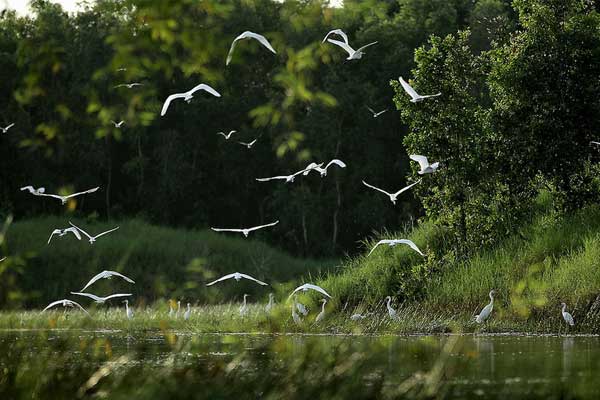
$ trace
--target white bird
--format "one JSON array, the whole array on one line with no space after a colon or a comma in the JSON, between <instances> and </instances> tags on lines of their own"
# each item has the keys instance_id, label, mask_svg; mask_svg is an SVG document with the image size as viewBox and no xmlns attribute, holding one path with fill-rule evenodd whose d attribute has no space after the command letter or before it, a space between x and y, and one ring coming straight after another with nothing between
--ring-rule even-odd
<instances>
[{"instance_id":1,"label":"white bird","mask_svg":"<svg viewBox=\"0 0 600 400\"><path fill-rule=\"evenodd\" d=\"M397 318L397 314L396 310L391 307L391 296L387 296L386 299L386 304L388 312L389 317L393 319L395 319Z\"/></svg>"},{"instance_id":2,"label":"white bird","mask_svg":"<svg viewBox=\"0 0 600 400\"><path fill-rule=\"evenodd\" d=\"M441 95L441 93L439 93L431 95L421 95L416 92L402 77L399 77L399 81L406 92L408 94L411 96L411 102L415 103L423 101L425 99L432 97L436 97Z\"/></svg>"},{"instance_id":3,"label":"white bird","mask_svg":"<svg viewBox=\"0 0 600 400\"><path fill-rule=\"evenodd\" d=\"M120 84L114 87L115 88L124 87L128 87L126 88L130 89L137 86L143 86L143 84L142 83L134 82L132 83L126 83Z\"/></svg>"},{"instance_id":4,"label":"white bird","mask_svg":"<svg viewBox=\"0 0 600 400\"><path fill-rule=\"evenodd\" d=\"M0 262L2 262L8 257L3 257L1 260L0 258Z\"/></svg>"},{"instance_id":5,"label":"white bird","mask_svg":"<svg viewBox=\"0 0 600 400\"><path fill-rule=\"evenodd\" d=\"M244 317L245 316L246 316L248 312L247 303L247 297L249 296L248 294L244 294L243 299L243 303L242 305L239 309L240 316Z\"/></svg>"},{"instance_id":6,"label":"white bird","mask_svg":"<svg viewBox=\"0 0 600 400\"><path fill-rule=\"evenodd\" d=\"M127 69L125 68L119 68L115 71L120 72L127 71Z\"/></svg>"},{"instance_id":7,"label":"white bird","mask_svg":"<svg viewBox=\"0 0 600 400\"><path fill-rule=\"evenodd\" d=\"M572 316L569 312L566 311L566 305L563 301L563 303L561 303L562 309L562 314L563 318L568 325L573 326L574 326L574 320Z\"/></svg>"},{"instance_id":8,"label":"white bird","mask_svg":"<svg viewBox=\"0 0 600 400\"><path fill-rule=\"evenodd\" d=\"M133 311L130 307L129 309L128 300L125 300L124 302L126 306L126 316L128 319L132 319L133 317Z\"/></svg>"},{"instance_id":9,"label":"white bird","mask_svg":"<svg viewBox=\"0 0 600 400\"><path fill-rule=\"evenodd\" d=\"M43 187L36 189L33 186L29 185L30 186L21 187L20 190L23 191L28 191L32 194L38 196L39 196L45 193L45 188Z\"/></svg>"},{"instance_id":10,"label":"white bird","mask_svg":"<svg viewBox=\"0 0 600 400\"><path fill-rule=\"evenodd\" d=\"M64 300L59 300L51 303L45 308L42 311L42 312L47 310L53 307L58 305L62 305L64 307L72 307L76 306L87 314L89 315L89 314L81 305L76 302L66 299L62 299Z\"/></svg>"},{"instance_id":11,"label":"white bird","mask_svg":"<svg viewBox=\"0 0 600 400\"><path fill-rule=\"evenodd\" d=\"M386 239L384 240L380 240L372 249L369 253L368 256L381 244L386 244L390 247L392 247L399 244L405 244L407 245L422 256L424 256L424 255L416 245L415 243L410 240L406 239Z\"/></svg>"},{"instance_id":12,"label":"white bird","mask_svg":"<svg viewBox=\"0 0 600 400\"><path fill-rule=\"evenodd\" d=\"M273 293L269 293L269 301L265 307L265 311L266 313L270 313L274 306L274 295Z\"/></svg>"},{"instance_id":13,"label":"white bird","mask_svg":"<svg viewBox=\"0 0 600 400\"><path fill-rule=\"evenodd\" d=\"M375 111L371 108L367 106L367 109L372 113L374 118L376 118L382 114L388 111L388 109L385 109L381 111L377 112Z\"/></svg>"},{"instance_id":14,"label":"white bird","mask_svg":"<svg viewBox=\"0 0 600 400\"><path fill-rule=\"evenodd\" d=\"M311 163L304 169L295 173L290 175L280 176L276 176L265 178L256 178L257 181L266 182L266 181L277 180L285 180L286 183L290 183L295 181L294 180L296 176L301 174L303 175L307 175L310 171L322 166L324 164L320 163L322 164Z\"/></svg>"},{"instance_id":15,"label":"white bird","mask_svg":"<svg viewBox=\"0 0 600 400\"><path fill-rule=\"evenodd\" d=\"M594 141L590 141L590 144L599 145L600 147L600 142Z\"/></svg>"},{"instance_id":16,"label":"white bird","mask_svg":"<svg viewBox=\"0 0 600 400\"><path fill-rule=\"evenodd\" d=\"M229 140L232 134L236 133L238 131L234 130L232 130L227 134L226 134L223 132L218 132L217 135L222 135L227 140Z\"/></svg>"},{"instance_id":17,"label":"white bird","mask_svg":"<svg viewBox=\"0 0 600 400\"><path fill-rule=\"evenodd\" d=\"M179 318L179 314L181 309L181 302L179 301L177 301L177 310L175 316L176 320L177 319Z\"/></svg>"},{"instance_id":18,"label":"white bird","mask_svg":"<svg viewBox=\"0 0 600 400\"><path fill-rule=\"evenodd\" d=\"M186 321L190 319L191 313L190 303L187 303L187 309L184 314L184 320L186 320Z\"/></svg>"},{"instance_id":19,"label":"white bird","mask_svg":"<svg viewBox=\"0 0 600 400\"><path fill-rule=\"evenodd\" d=\"M169 301L169 311L168 315L171 319L174 316L175 312L175 311L171 303L171 301Z\"/></svg>"},{"instance_id":20,"label":"white bird","mask_svg":"<svg viewBox=\"0 0 600 400\"><path fill-rule=\"evenodd\" d=\"M408 190L417 184L421 182L421 180L419 180L405 187L394 193L390 193L384 190L369 184L363 180L362 183L366 186L373 189L383 193L389 196L391 202L395 205L397 200L397 197L402 193Z\"/></svg>"},{"instance_id":21,"label":"white bird","mask_svg":"<svg viewBox=\"0 0 600 400\"><path fill-rule=\"evenodd\" d=\"M96 192L99 188L100 187L96 187L85 191L79 192L64 196L59 195L51 194L40 193L39 196L42 196L55 198L61 200L62 204L66 204L68 199L85 194Z\"/></svg>"},{"instance_id":22,"label":"white bird","mask_svg":"<svg viewBox=\"0 0 600 400\"><path fill-rule=\"evenodd\" d=\"M124 120L118 121L120 122L116 122L113 120L110 121L114 124L115 128L121 128L121 127L125 122Z\"/></svg>"},{"instance_id":23,"label":"white bird","mask_svg":"<svg viewBox=\"0 0 600 400\"><path fill-rule=\"evenodd\" d=\"M71 292L71 294L88 297L94 300L96 303L101 304L112 298L116 298L123 297L131 296L133 294L115 294L104 297L100 297L93 294L87 293L75 292Z\"/></svg>"},{"instance_id":24,"label":"white bird","mask_svg":"<svg viewBox=\"0 0 600 400\"><path fill-rule=\"evenodd\" d=\"M420 155L410 155L409 157L410 159L419 163L421 169L417 173L421 175L425 174L434 173L439 167L439 162L436 162L432 164L429 164L427 157Z\"/></svg>"},{"instance_id":25,"label":"white bird","mask_svg":"<svg viewBox=\"0 0 600 400\"><path fill-rule=\"evenodd\" d=\"M322 309L315 319L315 323L317 323L321 321L324 318L325 314L325 306L327 302L327 299L323 299L319 300L322 302Z\"/></svg>"},{"instance_id":26,"label":"white bird","mask_svg":"<svg viewBox=\"0 0 600 400\"><path fill-rule=\"evenodd\" d=\"M133 280L116 271L105 270L95 276L79 291L82 292L87 288L97 281L101 279L110 279L114 276L119 277L130 283L135 283Z\"/></svg>"},{"instance_id":27,"label":"white bird","mask_svg":"<svg viewBox=\"0 0 600 400\"><path fill-rule=\"evenodd\" d=\"M49 245L54 235L57 235L61 237L64 236L70 232L79 240L81 240L81 236L76 228L70 227L71 228L59 229L55 229L51 234L48 240L47 244Z\"/></svg>"},{"instance_id":28,"label":"white bird","mask_svg":"<svg viewBox=\"0 0 600 400\"><path fill-rule=\"evenodd\" d=\"M291 298L291 296L299 291L303 291L306 292L309 290L314 290L325 295L326 296L330 298L332 298L332 296L327 293L324 289L316 285L307 283L300 286L295 289L290 296Z\"/></svg>"},{"instance_id":29,"label":"white bird","mask_svg":"<svg viewBox=\"0 0 600 400\"><path fill-rule=\"evenodd\" d=\"M495 291L492 289L489 293L490 301L490 303L485 306L477 316L476 314L475 321L480 324L484 322L488 319L491 314L493 310L493 304Z\"/></svg>"},{"instance_id":30,"label":"white bird","mask_svg":"<svg viewBox=\"0 0 600 400\"><path fill-rule=\"evenodd\" d=\"M1 129L3 133L7 133L8 130L16 124L14 123L9 124L8 126L4 127L0 127L0 131Z\"/></svg>"},{"instance_id":31,"label":"white bird","mask_svg":"<svg viewBox=\"0 0 600 400\"><path fill-rule=\"evenodd\" d=\"M239 141L238 143L242 145L248 147L246 148L251 149L252 146L256 143L257 139L256 139L251 142L247 143L248 142L243 142Z\"/></svg>"},{"instance_id":32,"label":"white bird","mask_svg":"<svg viewBox=\"0 0 600 400\"><path fill-rule=\"evenodd\" d=\"M91 236L86 232L80 228L76 226L69 221L70 225L76 228L82 233L89 238L89 242L93 244L96 240L97 239L102 236L112 232L120 228L118 227L114 228L110 230L106 231L94 236Z\"/></svg>"},{"instance_id":33,"label":"white bird","mask_svg":"<svg viewBox=\"0 0 600 400\"><path fill-rule=\"evenodd\" d=\"M295 297L295 304L298 311L299 312L304 316L308 315L310 309L303 304L297 301L297 296L293 296Z\"/></svg>"},{"instance_id":34,"label":"white bird","mask_svg":"<svg viewBox=\"0 0 600 400\"><path fill-rule=\"evenodd\" d=\"M216 97L221 97L221 95L214 89L210 86L205 84L199 84L190 90L186 92L180 93L176 93L168 96L163 105L161 112L161 116L165 115L168 109L171 102L176 99L182 98L188 103L193 99L193 95L196 91L203 90L211 94Z\"/></svg>"},{"instance_id":35,"label":"white bird","mask_svg":"<svg viewBox=\"0 0 600 400\"><path fill-rule=\"evenodd\" d=\"M246 274L235 272L236 273L229 274L222 277L214 281L207 284L206 286L210 286L222 281L232 278L239 282L242 278L243 278L254 281L261 285L268 285L268 284L250 276Z\"/></svg>"},{"instance_id":36,"label":"white bird","mask_svg":"<svg viewBox=\"0 0 600 400\"><path fill-rule=\"evenodd\" d=\"M368 44L359 48L360 49L354 50L348 43L332 39L327 39L327 41L333 44L337 45L347 51L349 55L346 60L352 60L361 59L364 53L363 50L368 47L378 43L377 41Z\"/></svg>"},{"instance_id":37,"label":"white bird","mask_svg":"<svg viewBox=\"0 0 600 400\"><path fill-rule=\"evenodd\" d=\"M229 64L232 58L233 52L235 48L238 41L244 39L254 39L259 41L259 42L273 53L276 54L276 52L267 39L263 36L259 34L249 31L245 31L233 40L229 52L227 56L226 65L230 65Z\"/></svg>"},{"instance_id":38,"label":"white bird","mask_svg":"<svg viewBox=\"0 0 600 400\"><path fill-rule=\"evenodd\" d=\"M256 226L254 227L237 229L233 228L215 228L211 227L212 230L218 232L238 232L242 233L245 237L248 237L249 233L256 230L277 225L279 222L279 220L275 221L275 222L263 225Z\"/></svg>"},{"instance_id":39,"label":"white bird","mask_svg":"<svg viewBox=\"0 0 600 400\"><path fill-rule=\"evenodd\" d=\"M361 313L355 313L357 314L353 314L350 318L352 321L356 321L361 320L367 318L367 316L371 313L366 313L365 315L359 314Z\"/></svg>"},{"instance_id":40,"label":"white bird","mask_svg":"<svg viewBox=\"0 0 600 400\"><path fill-rule=\"evenodd\" d=\"M297 307L296 297L294 297L294 301L292 305L292 315L293 321L297 324L295 325L300 325L302 322L302 320L296 311Z\"/></svg>"},{"instance_id":41,"label":"white bird","mask_svg":"<svg viewBox=\"0 0 600 400\"><path fill-rule=\"evenodd\" d=\"M328 39L330 35L334 34L338 35L342 37L345 43L348 43L348 38L346 34L340 29L334 29L327 33L322 42L323 43Z\"/></svg>"},{"instance_id":42,"label":"white bird","mask_svg":"<svg viewBox=\"0 0 600 400\"><path fill-rule=\"evenodd\" d=\"M327 169L332 165L336 165L341 168L346 168L346 164L342 161L338 159L333 159L323 168L322 168L318 165L316 165L313 169L319 172L321 176L321 177L325 177L327 174ZM306 174L311 171L303 173Z\"/></svg>"}]
</instances>

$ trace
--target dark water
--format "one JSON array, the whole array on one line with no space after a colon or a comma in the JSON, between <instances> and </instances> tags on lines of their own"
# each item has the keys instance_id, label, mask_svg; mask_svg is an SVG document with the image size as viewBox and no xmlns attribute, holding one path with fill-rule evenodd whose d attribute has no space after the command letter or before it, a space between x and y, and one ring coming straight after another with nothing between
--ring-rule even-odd
<instances>
[{"instance_id":1,"label":"dark water","mask_svg":"<svg viewBox=\"0 0 600 400\"><path fill-rule=\"evenodd\" d=\"M54 398L79 393L78 397L93 397L99 393L110 393L109 399L132 396L131 381L144 386L149 398L170 398L202 388L200 398L237 398L238 389L252 398L285 396L289 398L346 398L397 398L401 397L490 398L600 398L600 337L516 336L332 336L204 334L196 335L169 332L75 331L14 331L0 333L0 398ZM119 365L96 382L91 378L99 369ZM183 383L168 390L171 381Z\"/></svg>"}]
</instances>

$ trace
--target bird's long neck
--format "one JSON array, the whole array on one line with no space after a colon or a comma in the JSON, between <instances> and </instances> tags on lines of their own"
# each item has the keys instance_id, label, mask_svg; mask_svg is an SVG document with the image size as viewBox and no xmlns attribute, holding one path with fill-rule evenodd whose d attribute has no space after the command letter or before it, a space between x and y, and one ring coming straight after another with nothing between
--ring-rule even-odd
<instances>
[{"instance_id":1,"label":"bird's long neck","mask_svg":"<svg viewBox=\"0 0 600 400\"><path fill-rule=\"evenodd\" d=\"M387 308L389 309L391 308L390 304L391 302L391 298L388 297L387 300Z\"/></svg>"},{"instance_id":2,"label":"bird's long neck","mask_svg":"<svg viewBox=\"0 0 600 400\"><path fill-rule=\"evenodd\" d=\"M245 295L243 301L243 306L246 306L247 298Z\"/></svg>"},{"instance_id":3,"label":"bird's long neck","mask_svg":"<svg viewBox=\"0 0 600 400\"><path fill-rule=\"evenodd\" d=\"M324 301L322 304L322 311L320 312L324 312L325 304L326 306L327 301Z\"/></svg>"},{"instance_id":4,"label":"bird's long neck","mask_svg":"<svg viewBox=\"0 0 600 400\"><path fill-rule=\"evenodd\" d=\"M562 307L562 312L565 313L566 311L566 304L563 304Z\"/></svg>"},{"instance_id":5,"label":"bird's long neck","mask_svg":"<svg viewBox=\"0 0 600 400\"><path fill-rule=\"evenodd\" d=\"M490 292L489 294L490 300L490 304L493 304L494 299L493 294L493 292Z\"/></svg>"}]
</instances>

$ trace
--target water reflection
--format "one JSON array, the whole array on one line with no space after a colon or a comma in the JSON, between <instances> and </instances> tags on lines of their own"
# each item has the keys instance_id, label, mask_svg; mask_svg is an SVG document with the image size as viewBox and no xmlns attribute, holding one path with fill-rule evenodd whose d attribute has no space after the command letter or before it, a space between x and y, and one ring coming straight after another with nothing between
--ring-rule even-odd
<instances>
[{"instance_id":1,"label":"water reflection","mask_svg":"<svg viewBox=\"0 0 600 400\"><path fill-rule=\"evenodd\" d=\"M563 338L562 347L562 377L565 382L570 375L571 377L572 363L573 353L574 349L575 339L576 338L569 336Z\"/></svg>"}]
</instances>

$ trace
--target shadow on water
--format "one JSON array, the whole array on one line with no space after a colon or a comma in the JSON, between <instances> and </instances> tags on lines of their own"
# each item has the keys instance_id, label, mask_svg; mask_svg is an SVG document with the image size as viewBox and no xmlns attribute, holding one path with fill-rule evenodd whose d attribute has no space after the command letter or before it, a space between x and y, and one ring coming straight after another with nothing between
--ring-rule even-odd
<instances>
[{"instance_id":1,"label":"shadow on water","mask_svg":"<svg viewBox=\"0 0 600 400\"><path fill-rule=\"evenodd\" d=\"M553 398L593 398L600 387L597 377L600 372L600 337L516 336L375 336L184 334L175 332L145 331L5 331L0 334L0 399L40 398L54 399L69 398L147 398L160 399L197 398L290 398L295 399L400 398L505 398L509 396Z\"/></svg>"}]
</instances>

